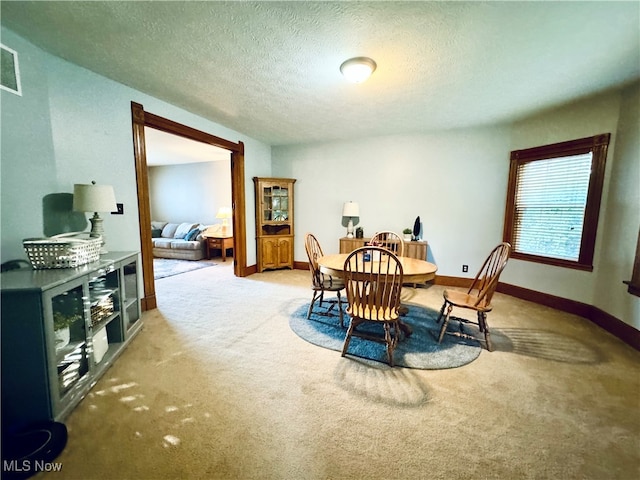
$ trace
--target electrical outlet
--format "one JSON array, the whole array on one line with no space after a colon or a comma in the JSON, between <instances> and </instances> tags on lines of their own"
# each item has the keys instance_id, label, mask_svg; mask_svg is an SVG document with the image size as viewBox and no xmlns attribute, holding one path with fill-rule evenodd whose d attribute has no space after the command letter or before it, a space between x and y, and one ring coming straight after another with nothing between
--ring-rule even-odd
<instances>
[{"instance_id":1,"label":"electrical outlet","mask_svg":"<svg viewBox=\"0 0 640 480\"><path fill-rule=\"evenodd\" d=\"M468 265L462 265L462 271L463 273L467 273L468 271Z\"/></svg>"},{"instance_id":2,"label":"electrical outlet","mask_svg":"<svg viewBox=\"0 0 640 480\"><path fill-rule=\"evenodd\" d=\"M116 203L117 209L116 211L111 212L111 214L116 215L120 215L124 214L124 212L123 203Z\"/></svg>"}]
</instances>

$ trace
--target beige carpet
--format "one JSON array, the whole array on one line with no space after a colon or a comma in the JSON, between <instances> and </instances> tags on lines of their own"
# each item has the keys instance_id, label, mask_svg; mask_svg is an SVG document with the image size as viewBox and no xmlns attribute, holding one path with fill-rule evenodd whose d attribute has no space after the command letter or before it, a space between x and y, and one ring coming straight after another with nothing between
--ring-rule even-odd
<instances>
[{"instance_id":1,"label":"beige carpet","mask_svg":"<svg viewBox=\"0 0 640 480\"><path fill-rule=\"evenodd\" d=\"M610 479L640 478L640 353L584 319L496 293L495 310L489 315L496 351L483 350L477 361L453 370L430 371L370 366L301 340L288 328L288 314L310 299L308 271L270 271L243 279L233 278L231 261L216 266L156 281L159 309L144 314L145 328L68 419L69 443L58 460L64 465L60 473L38 474L41 479ZM443 288L405 289L403 300L440 308Z\"/></svg>"}]
</instances>

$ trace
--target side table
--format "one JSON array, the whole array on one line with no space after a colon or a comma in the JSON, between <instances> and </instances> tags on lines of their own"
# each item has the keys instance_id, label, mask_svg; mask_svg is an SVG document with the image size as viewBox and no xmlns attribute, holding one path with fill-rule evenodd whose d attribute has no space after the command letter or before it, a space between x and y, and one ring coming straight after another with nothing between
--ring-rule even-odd
<instances>
[{"instance_id":1,"label":"side table","mask_svg":"<svg viewBox=\"0 0 640 480\"><path fill-rule=\"evenodd\" d=\"M227 249L233 249L233 239L232 235L227 237L206 237L206 248L207 258L210 259L211 257L211 249L221 249L223 262L226 261L226 253Z\"/></svg>"},{"instance_id":2,"label":"side table","mask_svg":"<svg viewBox=\"0 0 640 480\"><path fill-rule=\"evenodd\" d=\"M407 257L426 261L427 255L428 243L425 241L404 241L404 256ZM339 239L339 249L340 253L349 253L357 248L364 246L371 238L349 238L343 237Z\"/></svg>"}]
</instances>

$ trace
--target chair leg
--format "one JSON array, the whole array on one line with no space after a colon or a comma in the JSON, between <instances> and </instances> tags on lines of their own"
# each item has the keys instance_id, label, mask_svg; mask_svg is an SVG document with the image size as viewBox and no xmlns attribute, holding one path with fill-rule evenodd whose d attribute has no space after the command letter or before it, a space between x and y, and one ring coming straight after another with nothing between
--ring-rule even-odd
<instances>
[{"instance_id":1,"label":"chair leg","mask_svg":"<svg viewBox=\"0 0 640 480\"><path fill-rule=\"evenodd\" d=\"M340 291L337 291L337 298L339 313L340 324L341 328L344 328L343 312L342 305L341 296Z\"/></svg>"},{"instance_id":2,"label":"chair leg","mask_svg":"<svg viewBox=\"0 0 640 480\"><path fill-rule=\"evenodd\" d=\"M313 306L318 297L319 297L318 293L319 292L314 290L312 300L309 306L307 317L307 319L310 319L310 316L312 312Z\"/></svg>"},{"instance_id":3,"label":"chair leg","mask_svg":"<svg viewBox=\"0 0 640 480\"><path fill-rule=\"evenodd\" d=\"M352 318L350 323L346 334L345 339L342 350L341 356L344 357L346 354L351 338L353 331L355 328L355 323Z\"/></svg>"},{"instance_id":4,"label":"chair leg","mask_svg":"<svg viewBox=\"0 0 640 480\"><path fill-rule=\"evenodd\" d=\"M390 368L394 366L393 352L395 347L394 343L394 339L391 334L391 327L389 323L385 323L384 326L385 338L388 361Z\"/></svg>"},{"instance_id":5,"label":"chair leg","mask_svg":"<svg viewBox=\"0 0 640 480\"><path fill-rule=\"evenodd\" d=\"M447 308L445 317L440 332L439 336L438 343L441 343L447 328L449 322L450 316L453 306L452 304L449 304ZM445 306L443 304L443 312L444 310ZM445 305L447 304L445 301Z\"/></svg>"},{"instance_id":6,"label":"chair leg","mask_svg":"<svg viewBox=\"0 0 640 480\"><path fill-rule=\"evenodd\" d=\"M478 312L478 322L480 326L480 331L484 333L485 340L487 347L487 351L493 351L488 325L486 319L486 312Z\"/></svg>"},{"instance_id":7,"label":"chair leg","mask_svg":"<svg viewBox=\"0 0 640 480\"><path fill-rule=\"evenodd\" d=\"M436 323L440 323L441 320L444 314L445 308L447 304L447 301L445 300L440 311L439 316L436 321Z\"/></svg>"}]
</instances>

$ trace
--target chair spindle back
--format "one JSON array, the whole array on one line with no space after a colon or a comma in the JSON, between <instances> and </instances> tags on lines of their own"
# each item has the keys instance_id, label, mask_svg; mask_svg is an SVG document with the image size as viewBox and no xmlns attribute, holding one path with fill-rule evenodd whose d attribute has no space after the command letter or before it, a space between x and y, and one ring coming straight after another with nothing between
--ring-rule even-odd
<instances>
[{"instance_id":1,"label":"chair spindle back","mask_svg":"<svg viewBox=\"0 0 640 480\"><path fill-rule=\"evenodd\" d=\"M314 286L319 287L323 286L323 275L320 271L318 263L318 259L323 256L323 252L319 242L313 234L307 233L305 236L305 249L308 257L310 270L312 275L312 281Z\"/></svg>"},{"instance_id":2,"label":"chair spindle back","mask_svg":"<svg viewBox=\"0 0 640 480\"><path fill-rule=\"evenodd\" d=\"M510 255L511 247L509 243L503 242L492 250L479 271L468 291L468 294L476 297L475 306L483 305L488 306L491 302L494 293L498 283L499 278L506 265Z\"/></svg>"},{"instance_id":3,"label":"chair spindle back","mask_svg":"<svg viewBox=\"0 0 640 480\"><path fill-rule=\"evenodd\" d=\"M366 246L354 250L347 258L344 265L346 289L348 302L353 315L371 320L388 320L393 316L397 316L400 305L400 297L403 280L403 268L398 258L393 252L381 247ZM365 261L365 256L368 252L370 260ZM379 255L380 260L372 260Z\"/></svg>"}]
</instances>

